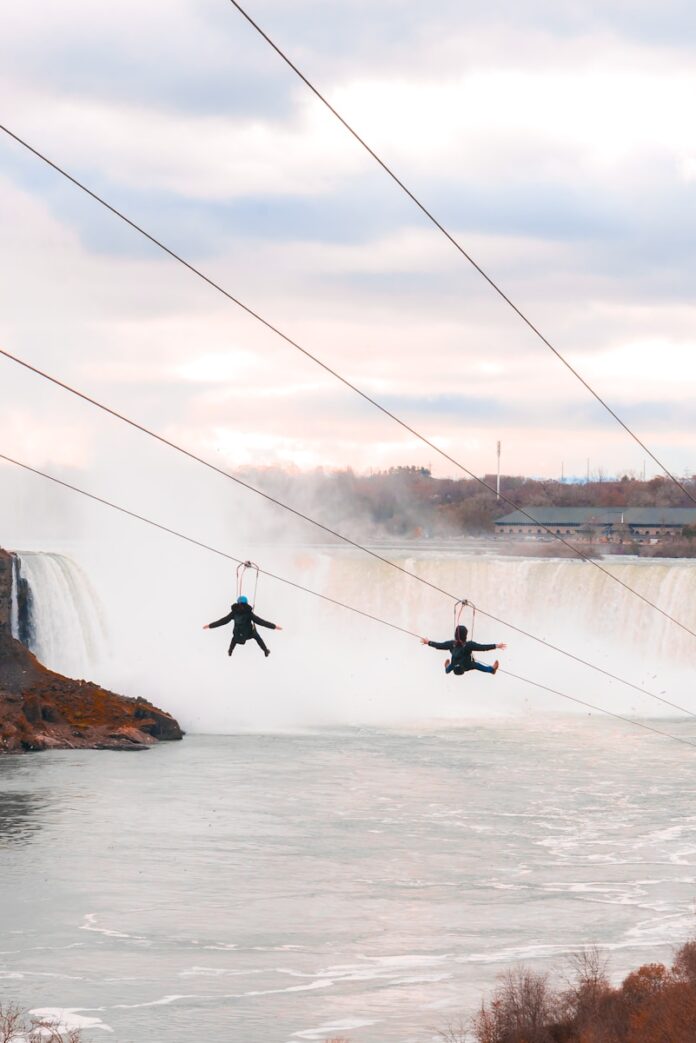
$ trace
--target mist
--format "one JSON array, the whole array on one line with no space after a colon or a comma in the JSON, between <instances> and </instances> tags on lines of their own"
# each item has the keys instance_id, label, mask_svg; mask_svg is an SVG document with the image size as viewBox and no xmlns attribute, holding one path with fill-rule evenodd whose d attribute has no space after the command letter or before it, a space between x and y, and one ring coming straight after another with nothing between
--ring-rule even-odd
<instances>
[{"instance_id":1,"label":"mist","mask_svg":"<svg viewBox=\"0 0 696 1043\"><path fill-rule=\"evenodd\" d=\"M227 657L231 628L203 631L202 626L226 614L236 594L235 564L30 476L2 468L3 498L0 544L12 550L41 550L66 553L85 570L102 606L107 634L106 650L90 679L129 696L143 696L173 713L187 731L207 733L302 730L333 726L424 728L440 722L507 716L518 722L536 713L576 712L574 705L504 675L444 676L444 653L421 646L417 640L261 575L255 609L261 617L283 625L282 632L264 631L272 655L266 660L253 641ZM463 547L415 543L379 551L418 575L494 614L687 708L694 706L690 673L692 638L584 562L499 558ZM160 466L155 477L111 476L113 499L239 558L251 558L268 570L435 640L449 639L453 625L452 604L446 597L358 551L320 543L311 528L198 467L176 482L168 466ZM488 663L498 656L503 668L612 711L648 717L669 716L669 708L576 664L478 613L474 640L509 643L507 652L479 656ZM607 567L690 627L696 628L696 568L688 563L627 560Z\"/></svg>"}]
</instances>

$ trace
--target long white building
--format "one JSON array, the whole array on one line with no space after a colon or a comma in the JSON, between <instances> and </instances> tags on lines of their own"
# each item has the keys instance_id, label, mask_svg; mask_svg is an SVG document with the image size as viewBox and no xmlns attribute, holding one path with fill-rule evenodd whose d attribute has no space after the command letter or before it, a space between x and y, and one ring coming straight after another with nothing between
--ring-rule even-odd
<instances>
[{"instance_id":1,"label":"long white building","mask_svg":"<svg viewBox=\"0 0 696 1043\"><path fill-rule=\"evenodd\" d=\"M495 533L508 536L548 536L544 526L550 528L555 534L583 538L635 539L640 540L681 536L684 526L696 526L696 508L629 508L532 506L524 509L534 518L535 523L519 511L515 511L495 520Z\"/></svg>"}]
</instances>

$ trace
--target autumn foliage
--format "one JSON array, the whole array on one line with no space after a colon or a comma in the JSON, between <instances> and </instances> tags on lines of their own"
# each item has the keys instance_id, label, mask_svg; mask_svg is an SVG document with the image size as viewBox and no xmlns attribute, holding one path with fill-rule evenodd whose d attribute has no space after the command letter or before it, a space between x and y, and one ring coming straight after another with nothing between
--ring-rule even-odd
<instances>
[{"instance_id":1,"label":"autumn foliage","mask_svg":"<svg viewBox=\"0 0 696 1043\"><path fill-rule=\"evenodd\" d=\"M473 1036L477 1043L693 1043L696 1039L696 940L681 947L671 968L654 963L644 965L627 976L619 987L612 987L606 975L606 966L595 950L578 957L571 983L562 989L552 987L547 976L523 968L510 972L502 978L491 1000L483 1005L472 1026ZM444 1033L443 1039L455 1037Z\"/></svg>"},{"instance_id":2,"label":"autumn foliage","mask_svg":"<svg viewBox=\"0 0 696 1043\"><path fill-rule=\"evenodd\" d=\"M495 520L511 510L510 503L498 501L495 494L496 475L484 475L487 489L476 480L464 478L435 478L426 467L403 466L363 476L350 470L303 472L270 468L246 470L243 476L267 492L333 526L340 525L343 531L407 537L491 533ZM618 479L608 479L596 473L588 483L563 482L505 475L501 476L501 494L518 507L594 507L598 508L661 507L689 507L696 492L696 476L684 479L685 492L667 478L658 477L645 481L626 475ZM686 532L684 542L691 545L691 553L695 553L696 535L692 539Z\"/></svg>"}]
</instances>

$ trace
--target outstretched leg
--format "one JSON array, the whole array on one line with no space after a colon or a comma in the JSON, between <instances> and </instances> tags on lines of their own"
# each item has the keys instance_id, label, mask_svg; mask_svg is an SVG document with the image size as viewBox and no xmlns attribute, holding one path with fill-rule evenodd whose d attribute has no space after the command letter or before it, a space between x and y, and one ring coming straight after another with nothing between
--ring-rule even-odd
<instances>
[{"instance_id":1,"label":"outstretched leg","mask_svg":"<svg viewBox=\"0 0 696 1043\"><path fill-rule=\"evenodd\" d=\"M498 666L498 660L491 666L472 660L472 669L491 674L495 674L497 670Z\"/></svg>"},{"instance_id":2,"label":"outstretched leg","mask_svg":"<svg viewBox=\"0 0 696 1043\"><path fill-rule=\"evenodd\" d=\"M270 650L267 647L260 634L255 630L253 635L254 639L257 643L264 653L266 657L270 654Z\"/></svg>"},{"instance_id":3,"label":"outstretched leg","mask_svg":"<svg viewBox=\"0 0 696 1043\"><path fill-rule=\"evenodd\" d=\"M230 645L228 651L228 655L230 656L232 655L237 643L236 639L233 637Z\"/></svg>"}]
</instances>

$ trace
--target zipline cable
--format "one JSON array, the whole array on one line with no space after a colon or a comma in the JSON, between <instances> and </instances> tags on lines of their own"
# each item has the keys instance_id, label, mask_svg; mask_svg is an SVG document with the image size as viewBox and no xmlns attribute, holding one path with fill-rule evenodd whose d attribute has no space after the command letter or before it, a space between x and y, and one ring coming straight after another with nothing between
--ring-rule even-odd
<instances>
[{"instance_id":1,"label":"zipline cable","mask_svg":"<svg viewBox=\"0 0 696 1043\"><path fill-rule=\"evenodd\" d=\"M27 142L0 123L0 129L10 137L94 200L213 288L330 375L461 471L474 481L532 522L570 550L572 554L589 563L611 579L696 638L696 633L684 625L604 568L558 533L471 471L464 465L375 399L228 291L198 268L170 248ZM31 370L38 375L70 390L74 390L11 353L0 349L0 353L9 359Z\"/></svg>"},{"instance_id":2,"label":"zipline cable","mask_svg":"<svg viewBox=\"0 0 696 1043\"><path fill-rule=\"evenodd\" d=\"M0 452L0 459L131 518L239 565L246 564L243 560L212 546L96 495ZM664 737L695 747L696 743L684 738L660 730L630 718L622 716L508 671L500 669L498 671L513 678L558 696L575 702L597 712L612 716L629 724L640 727ZM264 569L259 569L263 575L296 589L410 636L419 637L416 633L382 618L323 594L310 588Z\"/></svg>"},{"instance_id":3,"label":"zipline cable","mask_svg":"<svg viewBox=\"0 0 696 1043\"><path fill-rule=\"evenodd\" d=\"M488 612L477 606L477 611L482 615L537 643L550 650L562 655L583 666L587 667L604 676L634 690L643 696L647 696L687 715L696 718L696 713L617 675L556 645L551 642ZM460 599L446 590L413 572L404 568L397 563L328 528L321 523L301 514L291 507L235 477L229 475L237 482L245 488L286 509L358 549L438 592L458 603ZM99 498L67 483L28 466L10 457L0 453L0 458L50 480L67 488L96 500ZM228 476L226 472L205 461L201 461L209 467L224 476ZM421 636L404 628L396 627L398 629L413 636ZM98 501L103 502L117 510L126 510L118 507L106 501ZM133 514L132 516L153 525L149 520ZM153 436L169 445L173 444L157 436ZM186 451L182 450L187 456L191 456L195 460L199 459ZM126 422L138 428L134 422L127 420ZM371 618L376 618L367 613L360 613ZM204 547L217 553L212 547ZM164 525L159 527L165 529Z\"/></svg>"},{"instance_id":4,"label":"zipline cable","mask_svg":"<svg viewBox=\"0 0 696 1043\"><path fill-rule=\"evenodd\" d=\"M0 452L0 459L48 480L53 483L146 524L152 527L233 562L239 566L247 563L243 560L187 535L96 495ZM307 587L263 569L259 568L261 574L355 613L390 627L410 636L419 637L416 633L398 625L382 619L370 613L347 604Z\"/></svg>"},{"instance_id":5,"label":"zipline cable","mask_svg":"<svg viewBox=\"0 0 696 1043\"><path fill-rule=\"evenodd\" d=\"M71 386L63 382L14 355L0 348L0 354L84 401L218 474L231 480L245 489L258 495L327 533L442 594L456 602L460 600L452 593L411 571L401 565L303 513L239 477L172 441ZM641 692L645 690L593 664L485 611L479 609L483 615L582 664L590 667ZM692 712L657 695L651 695L656 699L692 716L696 716ZM646 600L621 581L616 580L641 599ZM694 632L679 623L677 624L694 636ZM614 578L611 573L601 569L609 578ZM662 614L667 613L648 602Z\"/></svg>"},{"instance_id":6,"label":"zipline cable","mask_svg":"<svg viewBox=\"0 0 696 1043\"><path fill-rule=\"evenodd\" d=\"M378 410L479 484L569 549L571 553L586 562L690 635L696 638L696 632L606 569L563 537L506 496L498 493L496 489L380 403L368 394L241 301L203 272L160 241L2 124L0 129L10 137L144 237L262 324ZM117 416L115 412L105 407L11 353L0 348L0 354L33 372ZM163 438L120 416L119 418L166 442ZM193 455L170 442L166 443L191 457Z\"/></svg>"},{"instance_id":7,"label":"zipline cable","mask_svg":"<svg viewBox=\"0 0 696 1043\"><path fill-rule=\"evenodd\" d=\"M406 185L391 168L367 143L287 55L236 0L228 0L309 89L377 163L428 219L472 266L498 295L571 373L680 490L696 505L696 498L682 482L678 480L640 438L553 344L543 335L539 329L463 247L460 243Z\"/></svg>"},{"instance_id":8,"label":"zipline cable","mask_svg":"<svg viewBox=\"0 0 696 1043\"><path fill-rule=\"evenodd\" d=\"M592 710L598 710L596 706L578 698L530 679L523 677L503 668L499 668L498 672L522 682L583 706ZM675 736L633 719L621 715L603 708L599 708L601 712L622 721L631 723L659 735L666 736L666 735L690 746L696 746L696 743L682 737Z\"/></svg>"}]
</instances>

